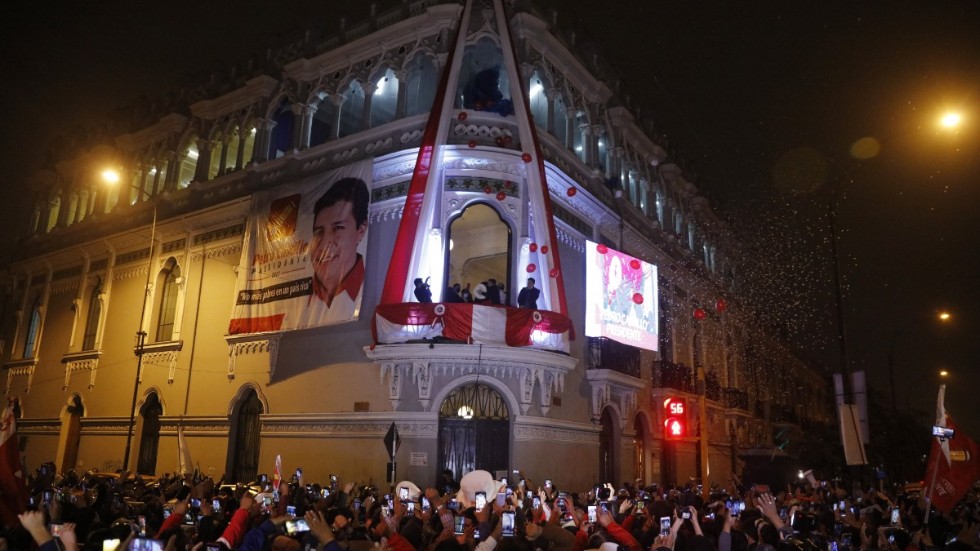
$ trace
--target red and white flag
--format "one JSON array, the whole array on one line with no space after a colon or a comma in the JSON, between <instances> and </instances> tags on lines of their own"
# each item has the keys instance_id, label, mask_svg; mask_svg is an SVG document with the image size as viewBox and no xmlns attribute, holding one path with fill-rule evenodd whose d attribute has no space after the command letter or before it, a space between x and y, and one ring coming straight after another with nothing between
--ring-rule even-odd
<instances>
[{"instance_id":1,"label":"red and white flag","mask_svg":"<svg viewBox=\"0 0 980 551\"><path fill-rule=\"evenodd\" d=\"M275 467L273 479L273 488L274 492L278 495L280 485L282 478L281 459L281 455L277 454L275 462Z\"/></svg>"},{"instance_id":2,"label":"red and white flag","mask_svg":"<svg viewBox=\"0 0 980 551\"><path fill-rule=\"evenodd\" d=\"M953 430L953 436L949 438L935 438L931 450L926 470L927 480L934 480L932 487L927 489L926 495L932 495L932 505L939 511L949 513L980 476L980 462L977 444L959 429L944 409L944 384L940 388L937 410L936 426L945 427Z\"/></svg>"},{"instance_id":3,"label":"red and white flag","mask_svg":"<svg viewBox=\"0 0 980 551\"><path fill-rule=\"evenodd\" d=\"M10 399L0 418L0 523L7 526L16 526L19 522L17 515L25 511L27 507L28 497L25 474L20 458L18 440L16 434L16 422L14 412L14 401Z\"/></svg>"}]
</instances>

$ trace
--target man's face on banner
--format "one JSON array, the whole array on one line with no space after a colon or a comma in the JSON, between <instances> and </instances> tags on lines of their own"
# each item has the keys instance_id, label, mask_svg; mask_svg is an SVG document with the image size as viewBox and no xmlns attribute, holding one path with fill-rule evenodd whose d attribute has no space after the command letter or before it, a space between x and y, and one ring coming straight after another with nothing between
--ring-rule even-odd
<instances>
[{"instance_id":1,"label":"man's face on banner","mask_svg":"<svg viewBox=\"0 0 980 551\"><path fill-rule=\"evenodd\" d=\"M366 232L366 223L358 228L353 217L353 204L348 201L340 201L321 210L314 219L312 246L312 260L315 276L323 286L332 291L336 290L343 278L355 264L358 244Z\"/></svg>"}]
</instances>

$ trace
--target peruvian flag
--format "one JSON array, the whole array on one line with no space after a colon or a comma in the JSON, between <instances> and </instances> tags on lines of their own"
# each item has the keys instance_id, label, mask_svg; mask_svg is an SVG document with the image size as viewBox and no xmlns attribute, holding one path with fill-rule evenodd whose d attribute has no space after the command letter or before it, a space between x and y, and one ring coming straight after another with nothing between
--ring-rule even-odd
<instances>
[{"instance_id":1,"label":"peruvian flag","mask_svg":"<svg viewBox=\"0 0 980 551\"><path fill-rule=\"evenodd\" d=\"M27 510L28 495L24 473L20 457L14 412L14 400L9 400L0 420L0 523L7 526L16 526L19 522L17 515Z\"/></svg>"},{"instance_id":2,"label":"peruvian flag","mask_svg":"<svg viewBox=\"0 0 980 551\"><path fill-rule=\"evenodd\" d=\"M980 476L980 463L977 444L957 428L950 416L944 410L943 398L945 384L940 389L937 413L936 426L954 429L953 437L946 439L934 438L926 470L927 477L934 476L932 488L927 488L927 495L932 495L932 504L936 509L945 513L949 513Z\"/></svg>"}]
</instances>

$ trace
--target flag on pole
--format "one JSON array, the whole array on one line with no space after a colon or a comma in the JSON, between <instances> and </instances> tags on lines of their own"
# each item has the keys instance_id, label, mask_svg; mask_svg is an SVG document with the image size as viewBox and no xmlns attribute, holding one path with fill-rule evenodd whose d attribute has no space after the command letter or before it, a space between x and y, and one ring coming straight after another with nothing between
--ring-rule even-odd
<instances>
[{"instance_id":1,"label":"flag on pole","mask_svg":"<svg viewBox=\"0 0 980 551\"><path fill-rule=\"evenodd\" d=\"M187 442L182 429L182 424L178 423L177 431L178 433L178 472L182 475L193 472L193 465Z\"/></svg>"},{"instance_id":2,"label":"flag on pole","mask_svg":"<svg viewBox=\"0 0 980 551\"><path fill-rule=\"evenodd\" d=\"M975 442L957 428L951 417L945 412L944 405L944 385L940 387L937 409L937 419L936 426L945 427L953 431L952 438L935 438L931 450L927 465L926 474L932 481L927 489L926 495L931 497L932 504L937 510L947 513L951 512L955 505L966 493L980 476L980 461L978 457L980 450Z\"/></svg>"},{"instance_id":3,"label":"flag on pole","mask_svg":"<svg viewBox=\"0 0 980 551\"><path fill-rule=\"evenodd\" d=\"M0 418L0 523L9 526L15 526L19 524L17 515L25 511L27 507L28 497L24 472L20 458L19 446L16 431L16 422L14 412L14 400L10 399Z\"/></svg>"},{"instance_id":4,"label":"flag on pole","mask_svg":"<svg viewBox=\"0 0 980 551\"><path fill-rule=\"evenodd\" d=\"M273 478L273 489L275 494L278 495L280 485L282 478L281 459L281 455L277 454L275 462L275 466Z\"/></svg>"}]
</instances>

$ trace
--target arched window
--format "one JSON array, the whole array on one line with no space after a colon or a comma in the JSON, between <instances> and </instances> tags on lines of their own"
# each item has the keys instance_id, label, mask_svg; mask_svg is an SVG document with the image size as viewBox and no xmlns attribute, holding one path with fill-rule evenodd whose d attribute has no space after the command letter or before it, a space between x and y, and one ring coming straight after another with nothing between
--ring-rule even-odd
<instances>
[{"instance_id":1,"label":"arched window","mask_svg":"<svg viewBox=\"0 0 980 551\"><path fill-rule=\"evenodd\" d=\"M323 93L323 98L315 105L316 109L313 114L310 132L310 148L326 142L332 138L335 117L334 112L334 104L329 94Z\"/></svg>"},{"instance_id":2,"label":"arched window","mask_svg":"<svg viewBox=\"0 0 980 551\"><path fill-rule=\"evenodd\" d=\"M548 117L548 100L546 96L546 91L545 84L542 80L537 71L530 77L529 86L529 92L530 113L536 125L541 129L547 131Z\"/></svg>"},{"instance_id":3,"label":"arched window","mask_svg":"<svg viewBox=\"0 0 980 551\"><path fill-rule=\"evenodd\" d=\"M55 197L52 198L49 204L48 216L45 228L45 233L52 231L57 224L61 205L61 196L59 192Z\"/></svg>"},{"instance_id":4,"label":"arched window","mask_svg":"<svg viewBox=\"0 0 980 551\"><path fill-rule=\"evenodd\" d=\"M177 183L178 189L183 189L189 186L194 177L199 156L199 152L196 143L196 138L192 138L180 156L179 173Z\"/></svg>"},{"instance_id":5,"label":"arched window","mask_svg":"<svg viewBox=\"0 0 980 551\"><path fill-rule=\"evenodd\" d=\"M35 303L29 315L27 328L23 352L23 358L27 359L35 357L37 341L39 335L41 323L41 307L39 298Z\"/></svg>"},{"instance_id":6,"label":"arched window","mask_svg":"<svg viewBox=\"0 0 980 551\"><path fill-rule=\"evenodd\" d=\"M462 62L459 83L460 88L457 92L457 97L461 101L455 106L469 109L492 109L494 104L504 100L510 100L512 96L507 73L504 67L502 52L498 44L490 38L483 38L475 44L467 45L464 54Z\"/></svg>"},{"instance_id":7,"label":"arched window","mask_svg":"<svg viewBox=\"0 0 980 551\"><path fill-rule=\"evenodd\" d=\"M161 426L160 417L163 413L161 404L156 392L150 392L140 410L141 424L140 440L137 463L137 474L151 475L155 474L158 453L159 435Z\"/></svg>"},{"instance_id":8,"label":"arched window","mask_svg":"<svg viewBox=\"0 0 980 551\"><path fill-rule=\"evenodd\" d=\"M82 347L83 350L91 350L95 349L97 334L101 316L101 303L100 296L102 292L102 283L101 278L98 278L90 296Z\"/></svg>"},{"instance_id":9,"label":"arched window","mask_svg":"<svg viewBox=\"0 0 980 551\"><path fill-rule=\"evenodd\" d=\"M343 93L343 101L339 108L341 110L340 117L340 124L339 137L344 137L359 132L362 128L365 95L362 87L358 81L352 80L346 89Z\"/></svg>"},{"instance_id":10,"label":"arched window","mask_svg":"<svg viewBox=\"0 0 980 551\"><path fill-rule=\"evenodd\" d=\"M406 117L424 113L430 110L433 103L437 87L438 74L432 61L427 55L419 54L407 65L408 72Z\"/></svg>"},{"instance_id":11,"label":"arched window","mask_svg":"<svg viewBox=\"0 0 980 551\"><path fill-rule=\"evenodd\" d=\"M157 287L160 291L159 296L156 335L155 342L164 342L173 340L174 324L176 316L178 293L178 280L180 276L180 269L175 260L170 257L157 279Z\"/></svg>"},{"instance_id":12,"label":"arched window","mask_svg":"<svg viewBox=\"0 0 980 551\"><path fill-rule=\"evenodd\" d=\"M229 444L229 460L228 471L231 481L242 482L250 482L255 480L257 475L260 446L260 439L261 425L260 416L263 412L262 402L253 388L249 388L234 409L232 414Z\"/></svg>"},{"instance_id":13,"label":"arched window","mask_svg":"<svg viewBox=\"0 0 980 551\"><path fill-rule=\"evenodd\" d=\"M227 145L224 145L225 149L225 158L224 165L220 172L225 173L235 170L236 166L238 151L242 144L240 137L238 125L236 125L229 129L226 135Z\"/></svg>"},{"instance_id":14,"label":"arched window","mask_svg":"<svg viewBox=\"0 0 980 551\"><path fill-rule=\"evenodd\" d=\"M371 106L371 128L376 127L392 121L395 117L397 105L399 86L399 81L393 70L389 67L382 77L376 81Z\"/></svg>"},{"instance_id":15,"label":"arched window","mask_svg":"<svg viewBox=\"0 0 980 551\"><path fill-rule=\"evenodd\" d=\"M295 121L289 101L284 98L281 102L273 117L275 125L271 133L268 156L269 159L275 159L283 156L287 152L293 150L293 136Z\"/></svg>"},{"instance_id":16,"label":"arched window","mask_svg":"<svg viewBox=\"0 0 980 551\"><path fill-rule=\"evenodd\" d=\"M492 278L505 285L506 290L512 288L509 279L511 271L511 228L494 208L482 203L478 203L469 206L456 218L450 222L448 234L450 239L446 276L444 280L448 286L459 282L463 287L474 288L480 283ZM513 295L502 298L510 302L517 298Z\"/></svg>"}]
</instances>

